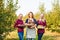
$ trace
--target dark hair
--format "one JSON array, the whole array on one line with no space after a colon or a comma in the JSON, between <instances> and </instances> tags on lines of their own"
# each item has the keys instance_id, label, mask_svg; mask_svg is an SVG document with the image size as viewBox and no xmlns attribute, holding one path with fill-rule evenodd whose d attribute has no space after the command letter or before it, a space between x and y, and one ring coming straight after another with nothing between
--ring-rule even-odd
<instances>
[{"instance_id":1,"label":"dark hair","mask_svg":"<svg viewBox=\"0 0 60 40\"><path fill-rule=\"evenodd\" d=\"M29 12L28 15L29 19L30 18L29 14L30 16L30 13L32 14L32 18L34 18L33 12L30 12Z\"/></svg>"}]
</instances>

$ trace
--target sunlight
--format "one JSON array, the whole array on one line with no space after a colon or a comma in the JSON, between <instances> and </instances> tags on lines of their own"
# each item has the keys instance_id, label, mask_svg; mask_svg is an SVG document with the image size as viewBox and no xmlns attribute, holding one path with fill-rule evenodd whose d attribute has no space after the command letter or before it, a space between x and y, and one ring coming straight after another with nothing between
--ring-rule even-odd
<instances>
[{"instance_id":1,"label":"sunlight","mask_svg":"<svg viewBox=\"0 0 60 40\"><path fill-rule=\"evenodd\" d=\"M52 9L52 5L51 4L52 0L43 0L45 1L41 0L18 0L18 4L20 7L16 12L16 13L18 16L21 12L24 16L25 15L30 11L32 11L34 14L39 11L39 8L40 4L44 3L46 5L44 6L46 10L44 11L48 11Z\"/></svg>"}]
</instances>

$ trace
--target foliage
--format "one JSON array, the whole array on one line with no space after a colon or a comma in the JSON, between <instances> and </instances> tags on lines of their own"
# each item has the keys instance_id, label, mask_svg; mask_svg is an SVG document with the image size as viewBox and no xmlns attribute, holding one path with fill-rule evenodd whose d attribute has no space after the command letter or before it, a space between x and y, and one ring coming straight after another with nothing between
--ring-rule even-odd
<instances>
[{"instance_id":1,"label":"foliage","mask_svg":"<svg viewBox=\"0 0 60 40\"><path fill-rule=\"evenodd\" d=\"M48 12L49 17L48 15L47 17L47 21L48 27L49 25L52 30L54 29L55 32L56 28L57 30L59 26L60 28L60 15L59 17L60 13L60 8L59 1L57 0L57 2L55 3L53 3L53 8L51 12ZM50 18L50 19L49 20L49 18Z\"/></svg>"},{"instance_id":2,"label":"foliage","mask_svg":"<svg viewBox=\"0 0 60 40\"><path fill-rule=\"evenodd\" d=\"M36 15L35 15L36 19L39 19L40 12L44 13L47 23L47 28L50 29L51 31L57 31L58 32L57 30L59 29L58 27L60 27L60 5L59 5L59 1L58 0L52 4L53 7L52 10L46 13L44 12L46 10L44 9L43 3L42 6L40 7L40 12L37 12ZM56 30L56 29L58 29Z\"/></svg>"},{"instance_id":3,"label":"foliage","mask_svg":"<svg viewBox=\"0 0 60 40\"><path fill-rule=\"evenodd\" d=\"M45 13L44 2L39 8L39 9L41 13Z\"/></svg>"},{"instance_id":4,"label":"foliage","mask_svg":"<svg viewBox=\"0 0 60 40\"><path fill-rule=\"evenodd\" d=\"M7 37L6 36L9 32L13 30L13 25L15 20L17 16L16 17L15 11L18 9L15 9L15 8L17 4L17 1L15 5L13 5L13 0L7 0L8 4L7 7L5 4L6 8L4 6L4 0L0 0L0 39L4 40L3 39L5 38L3 37Z\"/></svg>"},{"instance_id":5,"label":"foliage","mask_svg":"<svg viewBox=\"0 0 60 40\"><path fill-rule=\"evenodd\" d=\"M42 38L42 40L56 40L57 37L49 36L45 36L45 34ZM6 39L9 40L19 40L19 38L13 38L11 39ZM38 40L38 37L36 37L35 40ZM24 39L25 40L26 40L25 36Z\"/></svg>"},{"instance_id":6,"label":"foliage","mask_svg":"<svg viewBox=\"0 0 60 40\"><path fill-rule=\"evenodd\" d=\"M40 11L35 14L34 16L36 19L37 21L40 17L40 14L43 13L44 13L45 18L47 23L47 27L49 31L50 29L52 32L56 31L56 32L60 32L58 29L60 28L60 9L59 0L55 0L57 1L54 0L54 4L53 2L52 5L52 10L48 12L45 12L44 4L42 4L39 8ZM24 19L27 18L27 14L24 18ZM57 31L57 30L58 30L59 31Z\"/></svg>"}]
</instances>

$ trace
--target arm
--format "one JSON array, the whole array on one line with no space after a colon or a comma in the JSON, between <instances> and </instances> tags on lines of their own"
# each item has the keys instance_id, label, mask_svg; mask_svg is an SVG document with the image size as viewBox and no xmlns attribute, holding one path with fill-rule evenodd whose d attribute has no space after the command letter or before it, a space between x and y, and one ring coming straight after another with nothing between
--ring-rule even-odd
<instances>
[{"instance_id":1,"label":"arm","mask_svg":"<svg viewBox=\"0 0 60 40\"><path fill-rule=\"evenodd\" d=\"M44 21L44 27L46 27L47 26L46 21L45 19Z\"/></svg>"},{"instance_id":2,"label":"arm","mask_svg":"<svg viewBox=\"0 0 60 40\"><path fill-rule=\"evenodd\" d=\"M34 21L36 25L37 28L38 25L38 23L35 18Z\"/></svg>"},{"instance_id":3,"label":"arm","mask_svg":"<svg viewBox=\"0 0 60 40\"><path fill-rule=\"evenodd\" d=\"M36 28L37 25L36 24L31 27L32 28Z\"/></svg>"},{"instance_id":4,"label":"arm","mask_svg":"<svg viewBox=\"0 0 60 40\"><path fill-rule=\"evenodd\" d=\"M25 23L25 26L32 26L34 24L31 24Z\"/></svg>"},{"instance_id":5,"label":"arm","mask_svg":"<svg viewBox=\"0 0 60 40\"><path fill-rule=\"evenodd\" d=\"M26 25L22 24L18 24L17 26L20 27L24 27Z\"/></svg>"},{"instance_id":6,"label":"arm","mask_svg":"<svg viewBox=\"0 0 60 40\"><path fill-rule=\"evenodd\" d=\"M18 24L16 19L14 26L14 28L16 28Z\"/></svg>"}]
</instances>

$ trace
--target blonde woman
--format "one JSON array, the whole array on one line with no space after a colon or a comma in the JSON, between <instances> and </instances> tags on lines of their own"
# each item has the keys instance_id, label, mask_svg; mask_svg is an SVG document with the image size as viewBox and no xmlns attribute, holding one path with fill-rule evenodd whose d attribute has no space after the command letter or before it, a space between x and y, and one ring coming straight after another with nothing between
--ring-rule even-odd
<instances>
[{"instance_id":1,"label":"blonde woman","mask_svg":"<svg viewBox=\"0 0 60 40\"><path fill-rule=\"evenodd\" d=\"M22 21L23 15L21 14L19 14L18 18L15 23L14 27L17 28L18 28L18 32L19 40L23 40L24 32L24 24L23 19Z\"/></svg>"},{"instance_id":2,"label":"blonde woman","mask_svg":"<svg viewBox=\"0 0 60 40\"><path fill-rule=\"evenodd\" d=\"M38 24L38 40L42 40L41 39L45 31L46 23L46 19L44 18L44 14L41 14L40 17L37 22Z\"/></svg>"}]
</instances>

